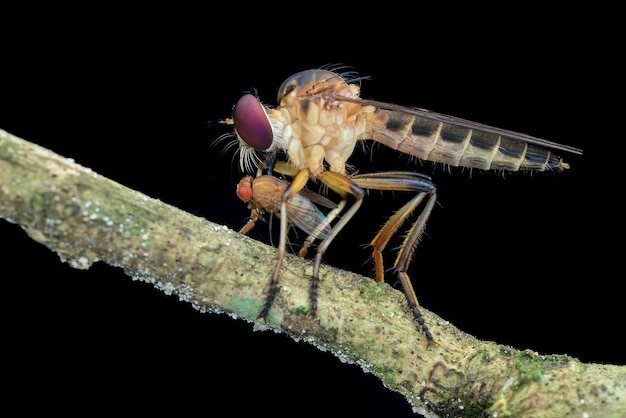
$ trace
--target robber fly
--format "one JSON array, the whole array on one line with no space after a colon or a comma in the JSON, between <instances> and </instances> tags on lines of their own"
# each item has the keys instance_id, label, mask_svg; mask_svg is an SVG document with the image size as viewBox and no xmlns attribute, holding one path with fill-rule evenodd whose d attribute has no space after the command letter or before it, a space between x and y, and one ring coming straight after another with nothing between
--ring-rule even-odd
<instances>
[{"instance_id":1,"label":"robber fly","mask_svg":"<svg viewBox=\"0 0 626 418\"><path fill-rule=\"evenodd\" d=\"M233 108L233 117L225 122L235 125L234 133L240 147L240 165L243 170L254 170L262 163L278 156L285 158L275 170L294 177L281 198L281 213L287 213L288 202L306 186L310 179L314 179L341 196L336 213L346 211L318 245L312 280L317 281L322 256L332 241L359 209L365 194L363 189L408 191L415 193L415 197L387 221L372 242L377 283L385 281L381 251L406 218L420 206L419 216L410 228L395 261L394 266L409 305L429 344L433 343L433 338L421 315L418 302L407 271L413 251L419 240L436 200L436 188L429 177L407 172L392 172L352 175L345 169L358 141L372 140L420 159L453 166L502 171L563 171L570 167L557 153L561 152L582 155L582 150L531 136L417 108L402 106L360 98L360 81L364 79L351 72L339 73L340 68L325 67L300 72L289 77L278 89L278 106L272 108L261 103L255 94L244 94ZM287 220L285 216L281 220L281 235L286 234ZM271 300L260 315L266 319L271 305ZM274 271L272 281L277 283L279 272ZM352 205L346 206L349 199L353 200ZM283 256L279 248L278 257Z\"/></svg>"}]
</instances>

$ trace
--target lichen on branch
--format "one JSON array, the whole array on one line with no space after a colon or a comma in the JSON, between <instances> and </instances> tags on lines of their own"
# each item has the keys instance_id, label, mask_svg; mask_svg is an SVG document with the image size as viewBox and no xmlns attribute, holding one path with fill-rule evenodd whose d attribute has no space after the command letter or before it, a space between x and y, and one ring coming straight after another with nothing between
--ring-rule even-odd
<instances>
[{"instance_id":1,"label":"lichen on branch","mask_svg":"<svg viewBox=\"0 0 626 418\"><path fill-rule=\"evenodd\" d=\"M0 217L20 225L30 237L53 251L74 268L88 269L95 261L121 267L129 277L151 283L167 294L175 294L202 312L225 313L251 323L258 328L272 329L325 350L372 373L389 389L401 393L416 411L426 416L501 416L550 417L575 416L626 416L626 366L586 364L565 355L543 355L473 338L426 309L421 309L438 345L426 349L424 337L409 311L403 294L389 286L359 275L325 266L320 271L319 321L307 318L309 285L312 263L289 254L282 271L280 291L266 324L256 319L264 303L264 291L272 270L276 250L222 226L198 217L121 185L51 151L0 130Z\"/></svg>"}]
</instances>

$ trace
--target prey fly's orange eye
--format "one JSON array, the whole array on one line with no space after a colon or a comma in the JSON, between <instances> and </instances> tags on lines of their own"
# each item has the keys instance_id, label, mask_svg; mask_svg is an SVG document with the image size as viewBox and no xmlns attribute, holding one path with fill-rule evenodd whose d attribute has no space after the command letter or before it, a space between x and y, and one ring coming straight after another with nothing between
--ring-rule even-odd
<instances>
[{"instance_id":1,"label":"prey fly's orange eye","mask_svg":"<svg viewBox=\"0 0 626 418\"><path fill-rule=\"evenodd\" d=\"M253 188L252 190L253 178L250 176L245 176L238 184L236 190L237 196L243 201L247 203L253 198Z\"/></svg>"},{"instance_id":2,"label":"prey fly's orange eye","mask_svg":"<svg viewBox=\"0 0 626 418\"><path fill-rule=\"evenodd\" d=\"M233 114L233 118L235 129L239 137L254 149L261 151L267 150L272 146L273 140L273 133L272 126L265 110L259 100L252 94L244 94L238 101L234 107Z\"/></svg>"}]
</instances>

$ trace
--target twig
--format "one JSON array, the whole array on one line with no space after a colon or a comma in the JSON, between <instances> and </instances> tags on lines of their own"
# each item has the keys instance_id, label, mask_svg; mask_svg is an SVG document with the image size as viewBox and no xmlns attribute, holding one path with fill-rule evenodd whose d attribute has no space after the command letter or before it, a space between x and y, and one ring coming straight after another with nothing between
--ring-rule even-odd
<instances>
[{"instance_id":1,"label":"twig","mask_svg":"<svg viewBox=\"0 0 626 418\"><path fill-rule=\"evenodd\" d=\"M423 308L423 312L438 345L425 350L425 340L407 307L404 295L389 286L355 274L325 266L321 270L319 321L307 319L309 282L303 279L310 276L312 263L293 256L287 256L281 279L281 287L267 324L256 321L264 301L263 291L271 274L276 250L224 227L197 217L123 186L50 151L0 130L0 217L20 225L32 239L45 245L75 268L88 269L96 260L123 268L127 275L150 283L167 293L174 293L203 312L224 312L261 327L268 327L333 353L344 361L357 364L378 377L386 387L403 395L416 411L426 416L485 416L564 417L626 416L626 366L586 364L565 355L543 355L475 339Z\"/></svg>"}]
</instances>

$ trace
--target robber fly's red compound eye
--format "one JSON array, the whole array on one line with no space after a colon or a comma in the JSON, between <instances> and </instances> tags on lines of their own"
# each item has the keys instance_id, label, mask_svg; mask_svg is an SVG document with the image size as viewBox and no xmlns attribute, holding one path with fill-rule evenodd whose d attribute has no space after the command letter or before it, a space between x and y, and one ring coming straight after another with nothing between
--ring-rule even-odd
<instances>
[{"instance_id":1,"label":"robber fly's red compound eye","mask_svg":"<svg viewBox=\"0 0 626 418\"><path fill-rule=\"evenodd\" d=\"M262 105L254 95L250 94L246 94L242 96L234 107L233 116L234 125L238 135L249 145L255 149L263 151L267 150L271 147L273 140L273 133L271 124L267 115Z\"/></svg>"}]
</instances>

